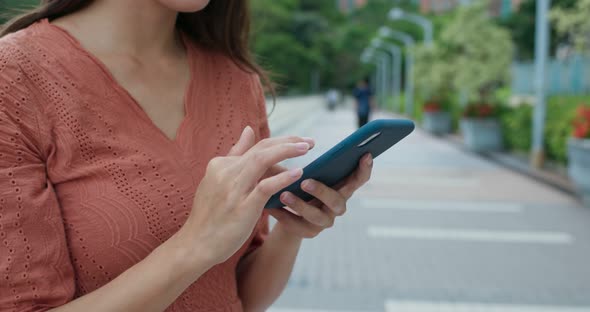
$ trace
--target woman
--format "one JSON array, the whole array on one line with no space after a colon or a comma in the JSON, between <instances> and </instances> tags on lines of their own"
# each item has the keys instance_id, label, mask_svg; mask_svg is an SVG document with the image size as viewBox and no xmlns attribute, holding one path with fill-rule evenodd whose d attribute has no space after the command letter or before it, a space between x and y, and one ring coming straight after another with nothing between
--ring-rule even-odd
<instances>
[{"instance_id":1,"label":"woman","mask_svg":"<svg viewBox=\"0 0 590 312\"><path fill-rule=\"evenodd\" d=\"M265 139L269 136L259 68L253 63L247 50L248 26L247 2L243 0L212 1L198 0L44 0L41 7L6 24L0 38L0 282L0 311L263 311L279 296L287 281L302 239L315 236L346 211L346 200L369 178L372 161L367 154L357 170L338 190L313 181L305 181L302 186L319 200L306 203L290 194L282 194L281 199L292 210L276 209L269 213L279 221L270 234L263 206L271 195L301 177L302 169L285 170L276 163L305 154L314 144L312 139L293 137Z\"/></svg>"}]
</instances>

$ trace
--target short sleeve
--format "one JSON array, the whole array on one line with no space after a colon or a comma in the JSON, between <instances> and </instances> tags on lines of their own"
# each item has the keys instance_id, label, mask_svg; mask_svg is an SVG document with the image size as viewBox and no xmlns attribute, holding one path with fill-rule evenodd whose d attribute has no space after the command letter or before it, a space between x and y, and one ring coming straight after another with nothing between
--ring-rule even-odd
<instances>
[{"instance_id":1,"label":"short sleeve","mask_svg":"<svg viewBox=\"0 0 590 312\"><path fill-rule=\"evenodd\" d=\"M45 311L64 304L73 299L75 288L73 269L67 249L65 232L59 204L52 186L47 177L39 125L39 114L35 97L32 93L26 76L17 64L21 54L5 46L0 46L0 311Z\"/></svg>"},{"instance_id":2,"label":"short sleeve","mask_svg":"<svg viewBox=\"0 0 590 312\"><path fill-rule=\"evenodd\" d=\"M252 87L254 92L257 110L257 132L258 140L261 140L270 137L270 131L268 121L266 106L266 100L261 82L257 75L253 79ZM249 254L261 246L264 242L269 233L269 215L265 210L254 231L252 240L247 250L246 254Z\"/></svg>"},{"instance_id":3,"label":"short sleeve","mask_svg":"<svg viewBox=\"0 0 590 312\"><path fill-rule=\"evenodd\" d=\"M253 86L254 96L256 103L257 117L258 139L261 140L270 137L270 131L268 122L268 118L266 106L266 99L263 87L257 75L255 75L253 79L252 88Z\"/></svg>"}]
</instances>

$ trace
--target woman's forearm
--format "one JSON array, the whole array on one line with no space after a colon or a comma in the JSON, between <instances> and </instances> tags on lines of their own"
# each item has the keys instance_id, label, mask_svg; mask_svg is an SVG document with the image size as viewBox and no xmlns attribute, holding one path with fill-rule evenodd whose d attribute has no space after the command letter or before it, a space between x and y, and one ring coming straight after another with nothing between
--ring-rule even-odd
<instances>
[{"instance_id":1,"label":"woman's forearm","mask_svg":"<svg viewBox=\"0 0 590 312\"><path fill-rule=\"evenodd\" d=\"M302 239L291 234L285 231L281 224L277 222L263 246L242 260L238 268L238 282L239 292L245 311L249 312L254 311L265 311L280 295L286 286L302 241Z\"/></svg>"},{"instance_id":2,"label":"woman's forearm","mask_svg":"<svg viewBox=\"0 0 590 312\"><path fill-rule=\"evenodd\" d=\"M182 243L181 234L177 234L161 245L143 260L138 263L104 286L94 291L51 311L59 312L82 311L88 312L103 311L142 312L146 311L155 312L163 311L187 288L213 265L208 259L207 253L196 250L189 250L185 248L186 244Z\"/></svg>"}]
</instances>

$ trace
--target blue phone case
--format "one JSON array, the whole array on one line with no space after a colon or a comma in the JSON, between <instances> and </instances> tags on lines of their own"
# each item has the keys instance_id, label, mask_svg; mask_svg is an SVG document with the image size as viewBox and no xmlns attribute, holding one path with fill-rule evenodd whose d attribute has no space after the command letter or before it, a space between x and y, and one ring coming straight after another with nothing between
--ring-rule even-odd
<instances>
[{"instance_id":1,"label":"blue phone case","mask_svg":"<svg viewBox=\"0 0 590 312\"><path fill-rule=\"evenodd\" d=\"M279 208L285 206L281 202L279 197L283 192L288 191L306 201L312 200L314 197L300 189L301 182L307 179L313 179L321 182L331 187L335 185L353 173L363 155L370 153L375 158L411 133L415 127L414 123L410 120L394 119L381 119L372 121L359 129L311 163L304 168L302 177L299 180L272 196L265 206L265 208Z\"/></svg>"}]
</instances>

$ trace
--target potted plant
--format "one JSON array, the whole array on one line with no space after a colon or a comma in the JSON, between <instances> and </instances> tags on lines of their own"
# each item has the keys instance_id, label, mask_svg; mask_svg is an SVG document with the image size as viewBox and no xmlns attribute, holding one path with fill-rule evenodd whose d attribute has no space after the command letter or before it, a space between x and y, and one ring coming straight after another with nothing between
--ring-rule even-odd
<instances>
[{"instance_id":1,"label":"potted plant","mask_svg":"<svg viewBox=\"0 0 590 312\"><path fill-rule=\"evenodd\" d=\"M436 135L443 135L452 132L452 114L450 113L452 104L449 100L453 87L452 81L455 73L453 68L446 63L447 51L440 43L435 43L431 45L418 45L414 50L415 63L414 70L415 83L417 88L427 100L422 106L422 127L429 132Z\"/></svg>"},{"instance_id":2,"label":"potted plant","mask_svg":"<svg viewBox=\"0 0 590 312\"><path fill-rule=\"evenodd\" d=\"M590 106L582 105L577 109L577 113L573 123L574 128L573 135L568 142L568 159L569 157L568 169L569 175L577 189L585 205L590 207Z\"/></svg>"},{"instance_id":3,"label":"potted plant","mask_svg":"<svg viewBox=\"0 0 590 312\"><path fill-rule=\"evenodd\" d=\"M497 110L495 106L486 102L470 104L466 106L463 112L463 117L461 121L461 129L463 136L465 145L471 150L477 152L485 152L502 150L503 144L501 126L497 118Z\"/></svg>"},{"instance_id":4,"label":"potted plant","mask_svg":"<svg viewBox=\"0 0 590 312\"><path fill-rule=\"evenodd\" d=\"M423 107L423 128L433 134L438 135L442 135L447 134L451 132L452 124L452 118L449 112L448 102L442 98L438 97L434 97L425 103Z\"/></svg>"},{"instance_id":5,"label":"potted plant","mask_svg":"<svg viewBox=\"0 0 590 312\"><path fill-rule=\"evenodd\" d=\"M461 104L463 108L463 117L460 124L466 146L470 149L479 152L494 151L502 148L501 126L497 118L498 112L497 107L491 104L497 102L492 96L499 87L504 85L510 80L514 47L510 34L507 30L497 25L489 16L489 7L485 1L475 1L472 5L462 6L456 10L454 17L441 33L434 46L436 67L437 75L441 84L434 86L449 85L448 92L456 92L461 94ZM426 74L427 68L417 74L418 75Z\"/></svg>"}]
</instances>

